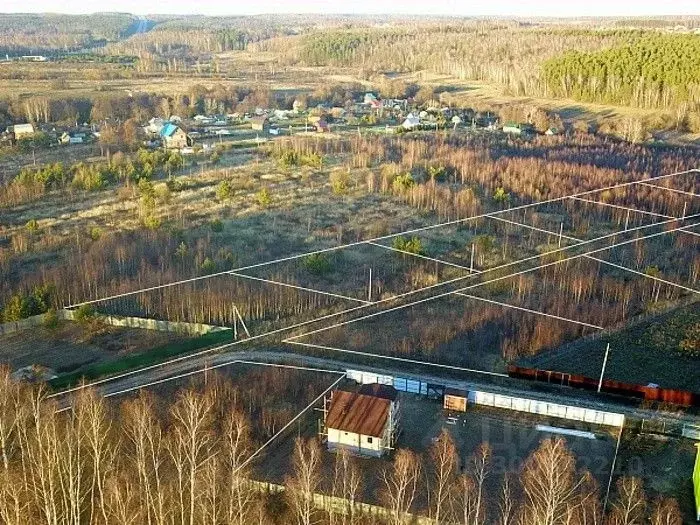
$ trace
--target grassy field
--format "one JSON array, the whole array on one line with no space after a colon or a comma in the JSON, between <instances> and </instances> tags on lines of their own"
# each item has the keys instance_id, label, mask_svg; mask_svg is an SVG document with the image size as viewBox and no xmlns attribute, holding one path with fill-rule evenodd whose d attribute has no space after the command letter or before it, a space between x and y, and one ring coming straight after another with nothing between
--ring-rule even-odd
<instances>
[{"instance_id":1,"label":"grassy field","mask_svg":"<svg viewBox=\"0 0 700 525\"><path fill-rule=\"evenodd\" d=\"M633 432L625 432L622 438L616 466L616 476L626 475L639 477L643 481L648 501L652 501L658 497L670 497L678 500L683 516L683 523L695 523L695 506L692 481L691 477L696 453L696 448L691 440L640 434Z\"/></svg>"},{"instance_id":2,"label":"grassy field","mask_svg":"<svg viewBox=\"0 0 700 525\"><path fill-rule=\"evenodd\" d=\"M694 303L659 315L644 317L627 327L607 335L604 339L584 339L570 344L558 350L541 354L524 360L522 364L539 368L563 371L595 378L599 376L605 351L606 340L610 342L611 350L605 373L607 378L641 384L654 383L666 388L686 389L700 393L700 362L697 331L700 320L700 303Z\"/></svg>"}]
</instances>

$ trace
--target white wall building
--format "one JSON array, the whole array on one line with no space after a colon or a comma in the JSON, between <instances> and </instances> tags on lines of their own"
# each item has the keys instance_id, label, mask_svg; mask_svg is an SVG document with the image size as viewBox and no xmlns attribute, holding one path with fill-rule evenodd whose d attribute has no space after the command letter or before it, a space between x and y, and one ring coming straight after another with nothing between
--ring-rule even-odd
<instances>
[{"instance_id":1,"label":"white wall building","mask_svg":"<svg viewBox=\"0 0 700 525\"><path fill-rule=\"evenodd\" d=\"M378 457L393 449L399 417L399 405L397 399L397 391L391 386L374 384L362 386L360 393L341 391L333 391L325 418L325 433L329 450L333 451L339 448L345 448L356 454Z\"/></svg>"}]
</instances>

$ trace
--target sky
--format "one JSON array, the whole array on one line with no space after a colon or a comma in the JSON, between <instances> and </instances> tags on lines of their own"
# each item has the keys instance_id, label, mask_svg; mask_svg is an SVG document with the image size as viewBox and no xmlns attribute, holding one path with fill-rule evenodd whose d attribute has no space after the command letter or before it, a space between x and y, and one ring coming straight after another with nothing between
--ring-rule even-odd
<instances>
[{"instance_id":1,"label":"sky","mask_svg":"<svg viewBox=\"0 0 700 525\"><path fill-rule=\"evenodd\" d=\"M111 11L128 12L141 15L154 14L244 15L274 13L342 13L365 14L417 14L483 16L514 16L529 17L552 16L560 17L577 16L643 16L666 15L700 15L700 0L478 0L253 0L97 0L60 0L0 0L0 12L6 13L23 12L55 12L81 14L97 11Z\"/></svg>"}]
</instances>

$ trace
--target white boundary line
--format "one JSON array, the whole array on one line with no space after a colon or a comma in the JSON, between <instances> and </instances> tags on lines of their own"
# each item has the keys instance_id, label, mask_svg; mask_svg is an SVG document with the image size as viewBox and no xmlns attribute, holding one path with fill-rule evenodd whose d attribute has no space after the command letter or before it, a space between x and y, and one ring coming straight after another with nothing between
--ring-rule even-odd
<instances>
[{"instance_id":1,"label":"white boundary line","mask_svg":"<svg viewBox=\"0 0 700 525\"><path fill-rule=\"evenodd\" d=\"M643 186L664 190L681 194L696 198L700 197L700 195L693 193L673 188L666 187L648 183L644 182L638 183Z\"/></svg>"},{"instance_id":2,"label":"white boundary line","mask_svg":"<svg viewBox=\"0 0 700 525\"><path fill-rule=\"evenodd\" d=\"M683 285L647 274L606 260L591 256L584 256L587 258L609 266L613 267L657 281L665 284L683 289L690 292L700 294L700 291ZM515 222L497 217L492 217L491 219L505 222L514 225L544 233L558 236L559 234L522 223ZM584 242L580 239L562 234L562 238L576 242L580 244L580 243ZM700 234L687 230L688 226L684 226L676 231L688 233L700 236ZM697 226L695 225L691 225L690 227Z\"/></svg>"},{"instance_id":3,"label":"white boundary line","mask_svg":"<svg viewBox=\"0 0 700 525\"><path fill-rule=\"evenodd\" d=\"M271 363L237 359L224 362L212 366L206 365L202 368L153 381L113 392L104 393L102 398L107 398L114 397L153 386L199 374L203 374L216 369L237 364L244 364L258 366L302 370L322 373L345 374L341 371L300 366L275 363ZM69 406L56 411L60 413L68 410L72 407ZM48 399L54 396L47 396Z\"/></svg>"},{"instance_id":4,"label":"white boundary line","mask_svg":"<svg viewBox=\"0 0 700 525\"><path fill-rule=\"evenodd\" d=\"M340 299L352 301L367 304L373 304L369 301L363 300L330 292L323 291L292 284L242 274L236 273L231 273L231 275L242 278L266 283L283 287L286 287L298 290L320 294Z\"/></svg>"},{"instance_id":5,"label":"white boundary line","mask_svg":"<svg viewBox=\"0 0 700 525\"><path fill-rule=\"evenodd\" d=\"M103 378L87 384L77 386L52 394L48 397L61 396L82 388L94 386L172 364L229 348L242 343L256 340L268 336L302 327L320 321L376 305L397 300L418 293L442 286L474 277L479 274L471 274L466 276L456 278L431 285L377 301L371 305L362 305L350 308L289 326L277 329L242 340L188 354L166 361ZM488 269L484 270L483 273L497 270L570 249L584 244L588 244L634 231L679 221L679 218L643 225L621 232L616 232L582 242L577 245L571 245ZM447 292L416 302L372 314L371 317L430 300L450 295L455 292ZM569 260L570 258L536 267L526 271L507 275L503 279ZM464 291L483 284L487 284L492 281L487 282L464 288L456 291ZM612 248L617 245L613 245L588 253L594 253ZM620 245L638 241L646 237L642 237L621 243ZM676 231L675 229L651 235L651 237ZM317 332L313 331L295 337L301 337ZM698 217L700 213L685 218L687 219ZM696 227L695 223L682 228ZM368 316L356 318L357 322ZM572 257L574 258L583 257L583 254ZM326 328L331 329L339 324Z\"/></svg>"},{"instance_id":6,"label":"white boundary line","mask_svg":"<svg viewBox=\"0 0 700 525\"><path fill-rule=\"evenodd\" d=\"M452 295L460 292L464 292L471 289L536 271L572 260L584 257L620 246L663 235L677 231L682 228L672 229L625 241L608 246L558 260L488 280L456 290L442 293L416 301L373 313L353 319L341 322L331 326L306 332L286 339L286 341L294 340L349 324L420 304ZM555 251L561 251L568 248L576 247L596 241L601 239L599 238L560 249ZM678 219L672 219L668 221L664 221L647 226L657 226L680 220ZM537 257L539 257L555 252L546 252ZM688 218L700 216L699 213ZM613 235L619 235L618 232Z\"/></svg>"},{"instance_id":7,"label":"white boundary line","mask_svg":"<svg viewBox=\"0 0 700 525\"><path fill-rule=\"evenodd\" d=\"M337 352L363 356L366 357L376 358L403 362L412 364L425 365L462 372L466 372L505 378L510 377L506 374L472 369L456 366L448 365L392 356L372 354L370 353L327 346L308 343L303 343L289 339L281 341L287 344Z\"/></svg>"},{"instance_id":8,"label":"white boundary line","mask_svg":"<svg viewBox=\"0 0 700 525\"><path fill-rule=\"evenodd\" d=\"M539 315L576 324L595 329L603 330L606 328L581 321L579 321L540 311L517 306L488 299L459 292L454 294L467 298L485 302L504 307L518 310L533 314Z\"/></svg>"},{"instance_id":9,"label":"white boundary line","mask_svg":"<svg viewBox=\"0 0 700 525\"><path fill-rule=\"evenodd\" d=\"M700 169L694 168L689 170L662 175L638 181L630 181L560 197L545 200L469 217L426 226L369 239L290 256L241 267L235 269L153 286L69 305L64 307L70 309L88 304L92 304L127 296L138 294L206 279L288 261L294 260L312 255L334 251L397 237L430 230L478 219L562 201L586 195L593 194L612 189L634 185L640 182L654 181L691 173L700 173ZM597 201L588 201L593 203Z\"/></svg>"},{"instance_id":10,"label":"white boundary line","mask_svg":"<svg viewBox=\"0 0 700 525\"><path fill-rule=\"evenodd\" d=\"M603 506L603 513L606 512L610 494L612 486L613 478L615 474L616 463L620 447L622 434L624 429L624 420L622 425L619 430L615 451L613 459L611 466L610 474L606 490Z\"/></svg>"},{"instance_id":11,"label":"white boundary line","mask_svg":"<svg viewBox=\"0 0 700 525\"><path fill-rule=\"evenodd\" d=\"M634 212L667 219L674 218L674 217L662 214L657 213L624 206L586 199L575 196L570 197L570 199L573 200L589 203L608 207Z\"/></svg>"},{"instance_id":12,"label":"white boundary line","mask_svg":"<svg viewBox=\"0 0 700 525\"><path fill-rule=\"evenodd\" d=\"M647 274L618 264L595 257L591 256L586 256L586 258L602 263L606 265L620 269L661 283L682 289L692 293L699 294L700 296L700 291L683 285Z\"/></svg>"},{"instance_id":13,"label":"white boundary line","mask_svg":"<svg viewBox=\"0 0 700 525\"><path fill-rule=\"evenodd\" d=\"M236 469L236 472L245 467L267 447L275 440L304 414L321 400L326 394L337 386L342 380L346 378L347 374L346 372L335 372L342 374L339 378L303 409L291 420L270 438Z\"/></svg>"},{"instance_id":14,"label":"white boundary line","mask_svg":"<svg viewBox=\"0 0 700 525\"><path fill-rule=\"evenodd\" d=\"M391 251L422 259L457 268L464 270L472 274L482 273L476 270L471 270L468 267L438 259L423 255L401 250L391 246L388 246L373 242L368 242L367 244L385 249Z\"/></svg>"}]
</instances>

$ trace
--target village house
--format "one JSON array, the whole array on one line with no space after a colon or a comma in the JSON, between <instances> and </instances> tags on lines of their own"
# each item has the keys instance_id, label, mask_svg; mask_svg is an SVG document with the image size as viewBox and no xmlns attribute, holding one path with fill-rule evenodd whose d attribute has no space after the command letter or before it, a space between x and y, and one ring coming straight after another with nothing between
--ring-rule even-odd
<instances>
[{"instance_id":1,"label":"village house","mask_svg":"<svg viewBox=\"0 0 700 525\"><path fill-rule=\"evenodd\" d=\"M319 133L323 133L330 132L330 127L328 123L325 119L321 118L314 124L315 131Z\"/></svg>"},{"instance_id":2,"label":"village house","mask_svg":"<svg viewBox=\"0 0 700 525\"><path fill-rule=\"evenodd\" d=\"M269 119L265 114L260 116L255 116L250 119L251 125L252 130L257 131L265 131L269 126Z\"/></svg>"},{"instance_id":3,"label":"village house","mask_svg":"<svg viewBox=\"0 0 700 525\"><path fill-rule=\"evenodd\" d=\"M509 122L504 125L502 129L504 133L514 135L520 135L532 133L533 129L531 125L527 124L523 124L511 122Z\"/></svg>"},{"instance_id":4,"label":"village house","mask_svg":"<svg viewBox=\"0 0 700 525\"><path fill-rule=\"evenodd\" d=\"M160 130L160 135L163 145L166 149L179 149L193 146L193 140L183 129L172 123L168 123Z\"/></svg>"},{"instance_id":5,"label":"village house","mask_svg":"<svg viewBox=\"0 0 700 525\"><path fill-rule=\"evenodd\" d=\"M25 124L18 124L13 127L13 129L15 140L19 140L25 137L32 136L36 131L34 125L30 123Z\"/></svg>"},{"instance_id":6,"label":"village house","mask_svg":"<svg viewBox=\"0 0 700 525\"><path fill-rule=\"evenodd\" d=\"M325 416L324 426L328 449L332 451L342 448L359 455L380 457L395 446L399 417L399 405L397 399L397 392L392 386L373 384L363 386L358 393L337 390L332 393Z\"/></svg>"},{"instance_id":7,"label":"village house","mask_svg":"<svg viewBox=\"0 0 700 525\"><path fill-rule=\"evenodd\" d=\"M415 116L413 113L409 113L401 126L406 130L412 130L416 129L420 126L421 122L419 117Z\"/></svg>"},{"instance_id":8,"label":"village house","mask_svg":"<svg viewBox=\"0 0 700 525\"><path fill-rule=\"evenodd\" d=\"M67 145L83 144L87 142L87 135L84 133L74 133L64 132L59 138L58 140L60 144Z\"/></svg>"}]
</instances>

